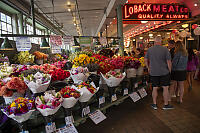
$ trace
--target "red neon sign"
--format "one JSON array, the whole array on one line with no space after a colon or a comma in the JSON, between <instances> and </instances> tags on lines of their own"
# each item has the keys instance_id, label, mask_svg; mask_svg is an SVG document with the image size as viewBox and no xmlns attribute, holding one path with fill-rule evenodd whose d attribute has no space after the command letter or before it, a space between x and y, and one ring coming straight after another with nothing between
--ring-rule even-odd
<instances>
[{"instance_id":1,"label":"red neon sign","mask_svg":"<svg viewBox=\"0 0 200 133\"><path fill-rule=\"evenodd\" d=\"M183 5L173 4L125 4L123 8L123 20L188 20L190 17L189 9Z\"/></svg>"}]
</instances>

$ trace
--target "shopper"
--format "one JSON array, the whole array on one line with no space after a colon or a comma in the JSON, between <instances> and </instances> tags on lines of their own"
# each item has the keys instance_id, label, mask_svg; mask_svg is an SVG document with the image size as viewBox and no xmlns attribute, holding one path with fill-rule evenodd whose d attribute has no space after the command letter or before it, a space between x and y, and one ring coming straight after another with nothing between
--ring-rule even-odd
<instances>
[{"instance_id":1,"label":"shopper","mask_svg":"<svg viewBox=\"0 0 200 133\"><path fill-rule=\"evenodd\" d=\"M199 76L200 68L200 64L199 62L196 70L194 78L195 80L199 80L200 79ZM196 53L195 53L197 56L199 60L200 63L200 52L200 51L196 51Z\"/></svg>"},{"instance_id":2,"label":"shopper","mask_svg":"<svg viewBox=\"0 0 200 133\"><path fill-rule=\"evenodd\" d=\"M186 72L188 57L187 50L186 50L181 41L177 41L175 44L174 59L173 57L172 63L172 67L171 80L173 81L177 81L172 83L170 87L170 96L171 96L174 92L173 88L174 89L176 85L176 83L177 82L179 92L180 94L180 100L179 98L178 102L181 103L183 102L184 86L184 81L186 80L187 70ZM171 97L170 97L170 101L171 101Z\"/></svg>"},{"instance_id":3,"label":"shopper","mask_svg":"<svg viewBox=\"0 0 200 133\"><path fill-rule=\"evenodd\" d=\"M137 48L135 52L135 53L134 57L139 58L143 57L144 56L144 52L139 48Z\"/></svg>"},{"instance_id":4,"label":"shopper","mask_svg":"<svg viewBox=\"0 0 200 133\"><path fill-rule=\"evenodd\" d=\"M192 84L194 77L195 72L199 63L199 59L198 58L195 54L193 50L194 49L189 48L188 51L188 56L187 71L188 71L187 78L188 83L189 87L188 89L191 90L192 88Z\"/></svg>"},{"instance_id":5,"label":"shopper","mask_svg":"<svg viewBox=\"0 0 200 133\"><path fill-rule=\"evenodd\" d=\"M169 40L168 42L168 46L170 50L171 58L173 59L174 58L175 48L175 41L173 40Z\"/></svg>"},{"instance_id":6,"label":"shopper","mask_svg":"<svg viewBox=\"0 0 200 133\"><path fill-rule=\"evenodd\" d=\"M154 41L154 46L148 49L148 50L145 57L145 62L150 74L150 78L152 83L153 90L152 94L153 100L152 108L156 110L157 108L157 98L159 86L163 88L164 106L163 109L165 110L169 109L173 109L173 106L168 104L168 101L169 91L168 91L170 83L171 62L171 57L168 49L162 46L161 47L162 42L162 38L159 36L157 36Z\"/></svg>"},{"instance_id":7,"label":"shopper","mask_svg":"<svg viewBox=\"0 0 200 133\"><path fill-rule=\"evenodd\" d=\"M169 101L171 101L171 97L176 97L177 87L177 82L172 80L170 84L174 84L169 86L171 87L168 89L172 91L169 91L173 93L170 93L169 97ZM175 41L173 40L168 40L168 47L170 51L171 56L172 60L174 58L175 48Z\"/></svg>"}]
</instances>

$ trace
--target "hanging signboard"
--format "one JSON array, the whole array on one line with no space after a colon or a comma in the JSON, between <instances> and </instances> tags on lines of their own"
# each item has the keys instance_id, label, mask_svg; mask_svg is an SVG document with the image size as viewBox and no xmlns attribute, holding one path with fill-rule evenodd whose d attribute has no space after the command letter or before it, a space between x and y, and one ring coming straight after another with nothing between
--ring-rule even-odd
<instances>
[{"instance_id":1,"label":"hanging signboard","mask_svg":"<svg viewBox=\"0 0 200 133\"><path fill-rule=\"evenodd\" d=\"M31 42L29 37L17 37L16 40L16 45L17 51L29 51L31 48L32 47Z\"/></svg>"},{"instance_id":2,"label":"hanging signboard","mask_svg":"<svg viewBox=\"0 0 200 133\"><path fill-rule=\"evenodd\" d=\"M161 20L161 21L165 20L169 21L170 20L188 20L190 17L189 9L185 6L180 4L150 4L144 3L140 4L136 3L137 4L125 4L123 7L123 20L126 21L130 21L134 20L138 21L142 20L143 21L148 20L152 20L156 21L157 20Z\"/></svg>"},{"instance_id":3,"label":"hanging signboard","mask_svg":"<svg viewBox=\"0 0 200 133\"><path fill-rule=\"evenodd\" d=\"M83 47L90 47L92 42L92 41L91 37L79 37L80 46Z\"/></svg>"},{"instance_id":4,"label":"hanging signboard","mask_svg":"<svg viewBox=\"0 0 200 133\"><path fill-rule=\"evenodd\" d=\"M73 46L74 42L74 40L73 36L64 36L63 39L63 43L64 45L68 45Z\"/></svg>"},{"instance_id":5,"label":"hanging signboard","mask_svg":"<svg viewBox=\"0 0 200 133\"><path fill-rule=\"evenodd\" d=\"M60 45L58 46L62 45L62 36L55 35L51 35L50 38L50 43L56 45Z\"/></svg>"},{"instance_id":6,"label":"hanging signboard","mask_svg":"<svg viewBox=\"0 0 200 133\"><path fill-rule=\"evenodd\" d=\"M61 53L62 53L61 50L61 46L53 45L51 45L52 54Z\"/></svg>"}]
</instances>

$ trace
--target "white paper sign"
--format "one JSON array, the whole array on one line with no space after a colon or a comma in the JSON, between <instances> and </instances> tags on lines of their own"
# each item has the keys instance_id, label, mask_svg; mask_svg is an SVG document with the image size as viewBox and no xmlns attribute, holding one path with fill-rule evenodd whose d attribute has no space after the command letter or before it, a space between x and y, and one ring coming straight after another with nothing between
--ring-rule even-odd
<instances>
[{"instance_id":1,"label":"white paper sign","mask_svg":"<svg viewBox=\"0 0 200 133\"><path fill-rule=\"evenodd\" d=\"M135 88L139 87L138 86L138 83L135 83Z\"/></svg>"},{"instance_id":2,"label":"white paper sign","mask_svg":"<svg viewBox=\"0 0 200 133\"><path fill-rule=\"evenodd\" d=\"M123 93L124 97L126 95L128 95L128 88L125 88L124 91L124 95Z\"/></svg>"},{"instance_id":3,"label":"white paper sign","mask_svg":"<svg viewBox=\"0 0 200 133\"><path fill-rule=\"evenodd\" d=\"M65 117L65 119L66 125L74 123L74 119L73 116L67 116L69 117Z\"/></svg>"},{"instance_id":4,"label":"white paper sign","mask_svg":"<svg viewBox=\"0 0 200 133\"><path fill-rule=\"evenodd\" d=\"M130 94L129 95L134 102L136 102L141 99L139 95L138 96L137 92L132 92L134 93Z\"/></svg>"},{"instance_id":5,"label":"white paper sign","mask_svg":"<svg viewBox=\"0 0 200 133\"><path fill-rule=\"evenodd\" d=\"M61 128L56 132L59 133L78 133L78 132L73 124L69 124L67 125L63 128Z\"/></svg>"},{"instance_id":6,"label":"white paper sign","mask_svg":"<svg viewBox=\"0 0 200 133\"><path fill-rule=\"evenodd\" d=\"M16 45L17 51L29 51L31 48L32 47L31 42L29 37L17 37L16 40Z\"/></svg>"},{"instance_id":7,"label":"white paper sign","mask_svg":"<svg viewBox=\"0 0 200 133\"><path fill-rule=\"evenodd\" d=\"M21 131L23 132L19 132L22 133L29 133L29 131Z\"/></svg>"},{"instance_id":8,"label":"white paper sign","mask_svg":"<svg viewBox=\"0 0 200 133\"><path fill-rule=\"evenodd\" d=\"M99 99L99 105L100 105L104 103L105 103L105 97L101 96Z\"/></svg>"},{"instance_id":9,"label":"white paper sign","mask_svg":"<svg viewBox=\"0 0 200 133\"><path fill-rule=\"evenodd\" d=\"M99 124L101 122L106 119L106 116L99 110L98 110L94 111L94 112L89 114L89 116L91 119L95 124Z\"/></svg>"},{"instance_id":10,"label":"white paper sign","mask_svg":"<svg viewBox=\"0 0 200 133\"><path fill-rule=\"evenodd\" d=\"M62 43L62 36L56 35L51 35L50 37L50 41L51 45L60 45L61 47Z\"/></svg>"},{"instance_id":11,"label":"white paper sign","mask_svg":"<svg viewBox=\"0 0 200 133\"><path fill-rule=\"evenodd\" d=\"M52 45L51 49L53 54L59 53L63 53L61 51L61 47L56 45Z\"/></svg>"},{"instance_id":12,"label":"white paper sign","mask_svg":"<svg viewBox=\"0 0 200 133\"><path fill-rule=\"evenodd\" d=\"M47 123L49 124L45 126L46 132L47 133L51 133L55 131L56 131L56 129L55 122L51 123Z\"/></svg>"},{"instance_id":13,"label":"white paper sign","mask_svg":"<svg viewBox=\"0 0 200 133\"><path fill-rule=\"evenodd\" d=\"M113 94L111 100L111 102L113 102L117 100L117 98L116 94Z\"/></svg>"},{"instance_id":14,"label":"white paper sign","mask_svg":"<svg viewBox=\"0 0 200 133\"><path fill-rule=\"evenodd\" d=\"M85 108L83 108L82 113L82 117L85 116L90 113L90 107L88 106Z\"/></svg>"},{"instance_id":15,"label":"white paper sign","mask_svg":"<svg viewBox=\"0 0 200 133\"><path fill-rule=\"evenodd\" d=\"M142 98L143 98L148 95L147 94L147 93L145 89L143 88L137 91L139 92L139 93Z\"/></svg>"},{"instance_id":16,"label":"white paper sign","mask_svg":"<svg viewBox=\"0 0 200 133\"><path fill-rule=\"evenodd\" d=\"M63 43L64 45L68 45L72 46L74 41L74 38L71 36L64 36L63 39Z\"/></svg>"}]
</instances>

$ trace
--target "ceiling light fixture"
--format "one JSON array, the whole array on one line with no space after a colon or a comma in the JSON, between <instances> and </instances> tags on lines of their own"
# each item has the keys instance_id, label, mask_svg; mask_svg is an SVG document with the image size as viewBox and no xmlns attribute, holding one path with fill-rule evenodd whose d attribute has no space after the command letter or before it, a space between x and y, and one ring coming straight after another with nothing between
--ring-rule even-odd
<instances>
[{"instance_id":1,"label":"ceiling light fixture","mask_svg":"<svg viewBox=\"0 0 200 133\"><path fill-rule=\"evenodd\" d=\"M139 37L139 39L143 39L143 37Z\"/></svg>"},{"instance_id":2,"label":"ceiling light fixture","mask_svg":"<svg viewBox=\"0 0 200 133\"><path fill-rule=\"evenodd\" d=\"M190 24L183 24L182 26L183 28L187 28L189 25Z\"/></svg>"},{"instance_id":3,"label":"ceiling light fixture","mask_svg":"<svg viewBox=\"0 0 200 133\"><path fill-rule=\"evenodd\" d=\"M161 36L159 33L157 36Z\"/></svg>"},{"instance_id":4,"label":"ceiling light fixture","mask_svg":"<svg viewBox=\"0 0 200 133\"><path fill-rule=\"evenodd\" d=\"M193 5L196 7L199 5L196 3Z\"/></svg>"},{"instance_id":5,"label":"ceiling light fixture","mask_svg":"<svg viewBox=\"0 0 200 133\"><path fill-rule=\"evenodd\" d=\"M1 46L0 50L14 50L12 45L10 43L7 37L6 37L3 42Z\"/></svg>"},{"instance_id":6,"label":"ceiling light fixture","mask_svg":"<svg viewBox=\"0 0 200 133\"><path fill-rule=\"evenodd\" d=\"M69 13L71 10L69 7L68 9Z\"/></svg>"},{"instance_id":7,"label":"ceiling light fixture","mask_svg":"<svg viewBox=\"0 0 200 133\"><path fill-rule=\"evenodd\" d=\"M150 37L153 37L153 34L149 34Z\"/></svg>"},{"instance_id":8,"label":"ceiling light fixture","mask_svg":"<svg viewBox=\"0 0 200 133\"><path fill-rule=\"evenodd\" d=\"M147 21L141 21L142 24L149 22Z\"/></svg>"},{"instance_id":9,"label":"ceiling light fixture","mask_svg":"<svg viewBox=\"0 0 200 133\"><path fill-rule=\"evenodd\" d=\"M67 5L71 5L71 4L68 0Z\"/></svg>"}]
</instances>

